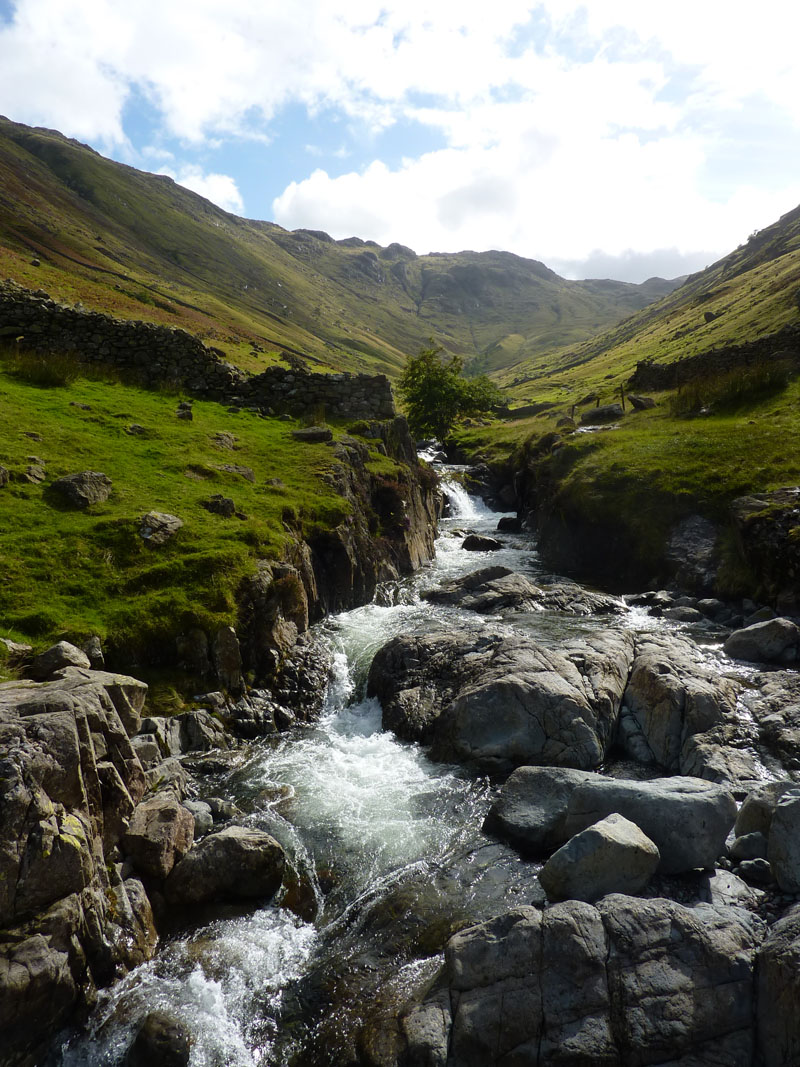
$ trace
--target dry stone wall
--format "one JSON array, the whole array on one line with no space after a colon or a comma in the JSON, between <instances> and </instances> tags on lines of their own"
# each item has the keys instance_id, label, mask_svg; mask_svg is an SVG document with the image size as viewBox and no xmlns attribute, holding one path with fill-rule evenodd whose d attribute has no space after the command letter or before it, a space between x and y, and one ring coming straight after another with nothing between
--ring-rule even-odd
<instances>
[{"instance_id":1,"label":"dry stone wall","mask_svg":"<svg viewBox=\"0 0 800 1067\"><path fill-rule=\"evenodd\" d=\"M57 352L73 354L81 363L109 365L144 385L174 384L192 395L267 409L276 414L288 413L296 416L324 411L324 415L384 419L394 417L395 411L390 384L385 375L317 374L275 366L254 377L222 359L223 352L205 345L198 338L179 328L114 318L110 315L58 303L42 290L30 291L8 280L0 282L0 340L18 343L21 349L46 354Z\"/></svg>"}]
</instances>

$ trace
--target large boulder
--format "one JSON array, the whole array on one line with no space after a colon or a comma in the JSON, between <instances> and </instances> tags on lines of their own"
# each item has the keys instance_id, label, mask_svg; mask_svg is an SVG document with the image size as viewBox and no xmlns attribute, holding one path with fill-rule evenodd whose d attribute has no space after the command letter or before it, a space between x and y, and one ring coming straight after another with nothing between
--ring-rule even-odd
<instances>
[{"instance_id":1,"label":"large boulder","mask_svg":"<svg viewBox=\"0 0 800 1067\"><path fill-rule=\"evenodd\" d=\"M153 510L144 515L140 521L139 534L146 543L152 546L160 546L170 541L183 526L183 520L174 515Z\"/></svg>"},{"instance_id":2,"label":"large boulder","mask_svg":"<svg viewBox=\"0 0 800 1067\"><path fill-rule=\"evenodd\" d=\"M613 813L577 834L550 857L540 872L540 881L549 899L553 901L572 899L593 902L610 893L636 894L646 885L657 869L660 859L659 849L636 825L617 813Z\"/></svg>"},{"instance_id":3,"label":"large boulder","mask_svg":"<svg viewBox=\"0 0 800 1067\"><path fill-rule=\"evenodd\" d=\"M140 803L136 808L122 842L124 850L141 873L156 879L165 879L174 866L191 848L194 832L194 817L170 791L165 791Z\"/></svg>"},{"instance_id":4,"label":"large boulder","mask_svg":"<svg viewBox=\"0 0 800 1067\"><path fill-rule=\"evenodd\" d=\"M603 759L614 734L620 703L632 656L633 639L627 632L611 632L564 645L560 651L546 648L529 637L497 628L474 632L396 637L376 654L369 672L368 692L382 700L384 727L405 738L431 742L433 758L476 763L503 771L527 762L579 767L596 767Z\"/></svg>"},{"instance_id":5,"label":"large boulder","mask_svg":"<svg viewBox=\"0 0 800 1067\"><path fill-rule=\"evenodd\" d=\"M191 1036L182 1021L162 1011L154 1011L145 1017L128 1052L124 1067L187 1067L190 1061L191 1047Z\"/></svg>"},{"instance_id":6,"label":"large boulder","mask_svg":"<svg viewBox=\"0 0 800 1067\"><path fill-rule=\"evenodd\" d=\"M789 619L780 617L754 624L733 632L728 638L723 646L725 653L733 658L756 662L781 663L786 664L795 662L800 648L800 627Z\"/></svg>"},{"instance_id":7,"label":"large boulder","mask_svg":"<svg viewBox=\"0 0 800 1067\"><path fill-rule=\"evenodd\" d=\"M707 668L695 647L686 641L665 635L648 634L637 636L635 657L623 698L620 720L621 735L627 752L640 762L654 763L670 771L681 770L681 761L687 739L710 729L727 716L734 716L738 684Z\"/></svg>"},{"instance_id":8,"label":"large boulder","mask_svg":"<svg viewBox=\"0 0 800 1067\"><path fill-rule=\"evenodd\" d=\"M51 491L60 497L63 501L76 508L85 509L96 503L101 503L108 499L112 489L112 483L110 478L102 472L90 471L85 471L60 477L51 484Z\"/></svg>"},{"instance_id":9,"label":"large boulder","mask_svg":"<svg viewBox=\"0 0 800 1067\"><path fill-rule=\"evenodd\" d=\"M272 897L281 885L285 862L283 849L271 836L261 831L240 826L232 826L205 837L176 865L165 884L166 897L171 903L192 905L223 900L257 899L264 901Z\"/></svg>"},{"instance_id":10,"label":"large boulder","mask_svg":"<svg viewBox=\"0 0 800 1067\"><path fill-rule=\"evenodd\" d=\"M700 905L691 909L666 899L643 900L612 894L594 906L573 900L546 908L543 912L524 906L456 934L447 945L444 965L428 996L401 1019L409 1062L444 1067L545 1067L552 1064L633 1065L750 1067L753 1051L753 960L763 932L761 921L742 909Z\"/></svg>"},{"instance_id":11,"label":"large boulder","mask_svg":"<svg viewBox=\"0 0 800 1067\"><path fill-rule=\"evenodd\" d=\"M45 681L58 671L70 666L77 667L90 668L90 661L87 655L79 648L67 641L60 641L33 658L28 668L28 673L35 681Z\"/></svg>"},{"instance_id":12,"label":"large boulder","mask_svg":"<svg viewBox=\"0 0 800 1067\"><path fill-rule=\"evenodd\" d=\"M672 874L699 868L710 868L724 852L726 838L736 818L736 802L730 793L720 786L696 779L677 777L647 781L616 779L589 772L570 772L562 768L522 767L510 776L486 819L485 828L526 851L541 853L567 841L576 834L613 813L618 813L637 825L657 846L661 855L658 871Z\"/></svg>"},{"instance_id":13,"label":"large boulder","mask_svg":"<svg viewBox=\"0 0 800 1067\"><path fill-rule=\"evenodd\" d=\"M772 927L758 954L757 977L757 1011L758 1045L764 1067L793 1067L800 1062L800 906L795 906Z\"/></svg>"},{"instance_id":14,"label":"large boulder","mask_svg":"<svg viewBox=\"0 0 800 1067\"><path fill-rule=\"evenodd\" d=\"M737 814L735 825L736 838L757 832L768 837L776 806L781 797L790 790L797 788L797 783L788 779L761 784L747 794Z\"/></svg>"}]
</instances>

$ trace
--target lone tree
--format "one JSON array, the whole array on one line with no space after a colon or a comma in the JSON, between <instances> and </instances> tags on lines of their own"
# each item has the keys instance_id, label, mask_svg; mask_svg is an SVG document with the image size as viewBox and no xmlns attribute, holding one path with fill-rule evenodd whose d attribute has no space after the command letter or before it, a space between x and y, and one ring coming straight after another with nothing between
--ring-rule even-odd
<instances>
[{"instance_id":1,"label":"lone tree","mask_svg":"<svg viewBox=\"0 0 800 1067\"><path fill-rule=\"evenodd\" d=\"M442 357L443 349L431 339L429 347L421 349L417 356L409 357L396 387L405 404L409 425L415 436L432 436L441 440L445 438L459 416L479 414L490 409L500 401L500 390L484 375L469 379L462 377L463 361L459 356Z\"/></svg>"}]
</instances>

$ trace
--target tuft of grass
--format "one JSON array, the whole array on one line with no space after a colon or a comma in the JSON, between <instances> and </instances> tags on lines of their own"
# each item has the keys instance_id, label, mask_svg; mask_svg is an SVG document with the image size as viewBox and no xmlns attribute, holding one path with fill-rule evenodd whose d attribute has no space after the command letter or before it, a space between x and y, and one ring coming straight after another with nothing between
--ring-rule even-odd
<instances>
[{"instance_id":1,"label":"tuft of grass","mask_svg":"<svg viewBox=\"0 0 800 1067\"><path fill-rule=\"evenodd\" d=\"M43 388L65 387L74 382L79 376L80 372L77 360L69 354L63 353L38 354L32 352L11 350L5 358L8 373L26 383Z\"/></svg>"}]
</instances>

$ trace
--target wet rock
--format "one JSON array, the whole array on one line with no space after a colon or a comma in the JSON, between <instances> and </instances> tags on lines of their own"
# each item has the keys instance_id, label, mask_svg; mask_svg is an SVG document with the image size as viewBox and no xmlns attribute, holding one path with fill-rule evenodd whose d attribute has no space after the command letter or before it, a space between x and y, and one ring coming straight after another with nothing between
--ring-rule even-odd
<instances>
[{"instance_id":1,"label":"wet rock","mask_svg":"<svg viewBox=\"0 0 800 1067\"><path fill-rule=\"evenodd\" d=\"M707 668L696 648L684 640L660 635L642 635L636 639L636 654L624 695L620 721L621 734L626 751L635 759L645 763L655 763L669 770L680 770L682 754L687 738L708 730L724 718L735 714L738 685Z\"/></svg>"},{"instance_id":2,"label":"wet rock","mask_svg":"<svg viewBox=\"0 0 800 1067\"><path fill-rule=\"evenodd\" d=\"M791 663L796 660L800 643L800 626L786 618L775 618L746 627L731 634L723 646L726 654L734 658L755 662Z\"/></svg>"},{"instance_id":3,"label":"wet rock","mask_svg":"<svg viewBox=\"0 0 800 1067\"><path fill-rule=\"evenodd\" d=\"M800 1061L800 906L795 906L772 927L758 954L757 977L757 1009L758 1047L765 1067L792 1067Z\"/></svg>"},{"instance_id":4,"label":"wet rock","mask_svg":"<svg viewBox=\"0 0 800 1067\"><path fill-rule=\"evenodd\" d=\"M624 602L619 598L593 592L575 583L564 581L555 582L543 587L534 585L527 577L503 566L490 566L466 576L443 583L439 588L422 592L422 598L432 602L456 605L465 610L473 610L482 614L511 610L531 611L545 609L580 615L623 613L626 609Z\"/></svg>"},{"instance_id":5,"label":"wet rock","mask_svg":"<svg viewBox=\"0 0 800 1067\"><path fill-rule=\"evenodd\" d=\"M189 1032L181 1021L162 1011L155 1011L146 1016L139 1029L125 1061L125 1067L187 1067L190 1061L192 1043Z\"/></svg>"},{"instance_id":6,"label":"wet rock","mask_svg":"<svg viewBox=\"0 0 800 1067\"><path fill-rule=\"evenodd\" d=\"M510 776L487 817L485 829L528 851L539 853L568 841L570 837L615 812L636 824L657 846L661 854L660 873L677 873L698 868L711 868L718 857L724 854L726 838L736 818L736 802L723 787L695 779L678 777L648 781L613 779L586 771L579 772L553 767L520 767Z\"/></svg>"},{"instance_id":7,"label":"wet rock","mask_svg":"<svg viewBox=\"0 0 800 1067\"><path fill-rule=\"evenodd\" d=\"M183 526L183 520L174 515L150 510L140 521L139 534L146 543L155 546L159 546L169 541Z\"/></svg>"},{"instance_id":8,"label":"wet rock","mask_svg":"<svg viewBox=\"0 0 800 1067\"><path fill-rule=\"evenodd\" d=\"M95 504L104 502L110 495L112 488L112 483L110 478L102 472L90 471L84 471L62 477L53 482L50 489L65 502L76 508L85 509Z\"/></svg>"},{"instance_id":9,"label":"wet rock","mask_svg":"<svg viewBox=\"0 0 800 1067\"><path fill-rule=\"evenodd\" d=\"M123 848L141 873L157 879L165 879L178 861L191 849L194 832L194 817L172 794L165 792L143 801L137 806L122 841Z\"/></svg>"},{"instance_id":10,"label":"wet rock","mask_svg":"<svg viewBox=\"0 0 800 1067\"><path fill-rule=\"evenodd\" d=\"M494 538L485 535L473 534L469 534L464 540L461 547L465 550L470 551L497 551L503 547L503 542Z\"/></svg>"},{"instance_id":11,"label":"wet rock","mask_svg":"<svg viewBox=\"0 0 800 1067\"><path fill-rule=\"evenodd\" d=\"M58 671L68 667L77 667L90 668L90 661L86 653L67 641L60 641L32 659L28 669L29 676L37 681L45 681Z\"/></svg>"},{"instance_id":12,"label":"wet rock","mask_svg":"<svg viewBox=\"0 0 800 1067\"><path fill-rule=\"evenodd\" d=\"M252 899L266 900L272 897L281 885L285 861L282 847L269 835L260 831L239 826L232 826L204 837L175 867L165 884L165 893L171 904L195 904L223 900Z\"/></svg>"},{"instance_id":13,"label":"wet rock","mask_svg":"<svg viewBox=\"0 0 800 1067\"><path fill-rule=\"evenodd\" d=\"M759 742L778 758L787 770L795 771L800 768L800 675L795 671L772 671L753 678L754 685L742 693L742 702L751 713L758 727Z\"/></svg>"},{"instance_id":14,"label":"wet rock","mask_svg":"<svg viewBox=\"0 0 800 1067\"><path fill-rule=\"evenodd\" d=\"M519 533L522 531L522 520L514 516L504 516L499 519L496 528L498 532Z\"/></svg>"},{"instance_id":15,"label":"wet rock","mask_svg":"<svg viewBox=\"0 0 800 1067\"><path fill-rule=\"evenodd\" d=\"M602 760L612 736L632 654L632 639L628 633L608 633L565 645L560 653L541 646L530 638L504 630L483 628L480 633L436 634L423 637L402 635L387 643L374 658L368 678L368 693L382 700L384 727L405 738L433 742L433 758L469 762L505 769L531 762L583 767L597 766Z\"/></svg>"},{"instance_id":16,"label":"wet rock","mask_svg":"<svg viewBox=\"0 0 800 1067\"><path fill-rule=\"evenodd\" d=\"M636 825L619 814L613 813L577 834L550 857L540 872L540 881L550 901L572 899L593 902L609 893L625 893L635 895L646 885L657 869L660 859L659 849Z\"/></svg>"}]
</instances>

